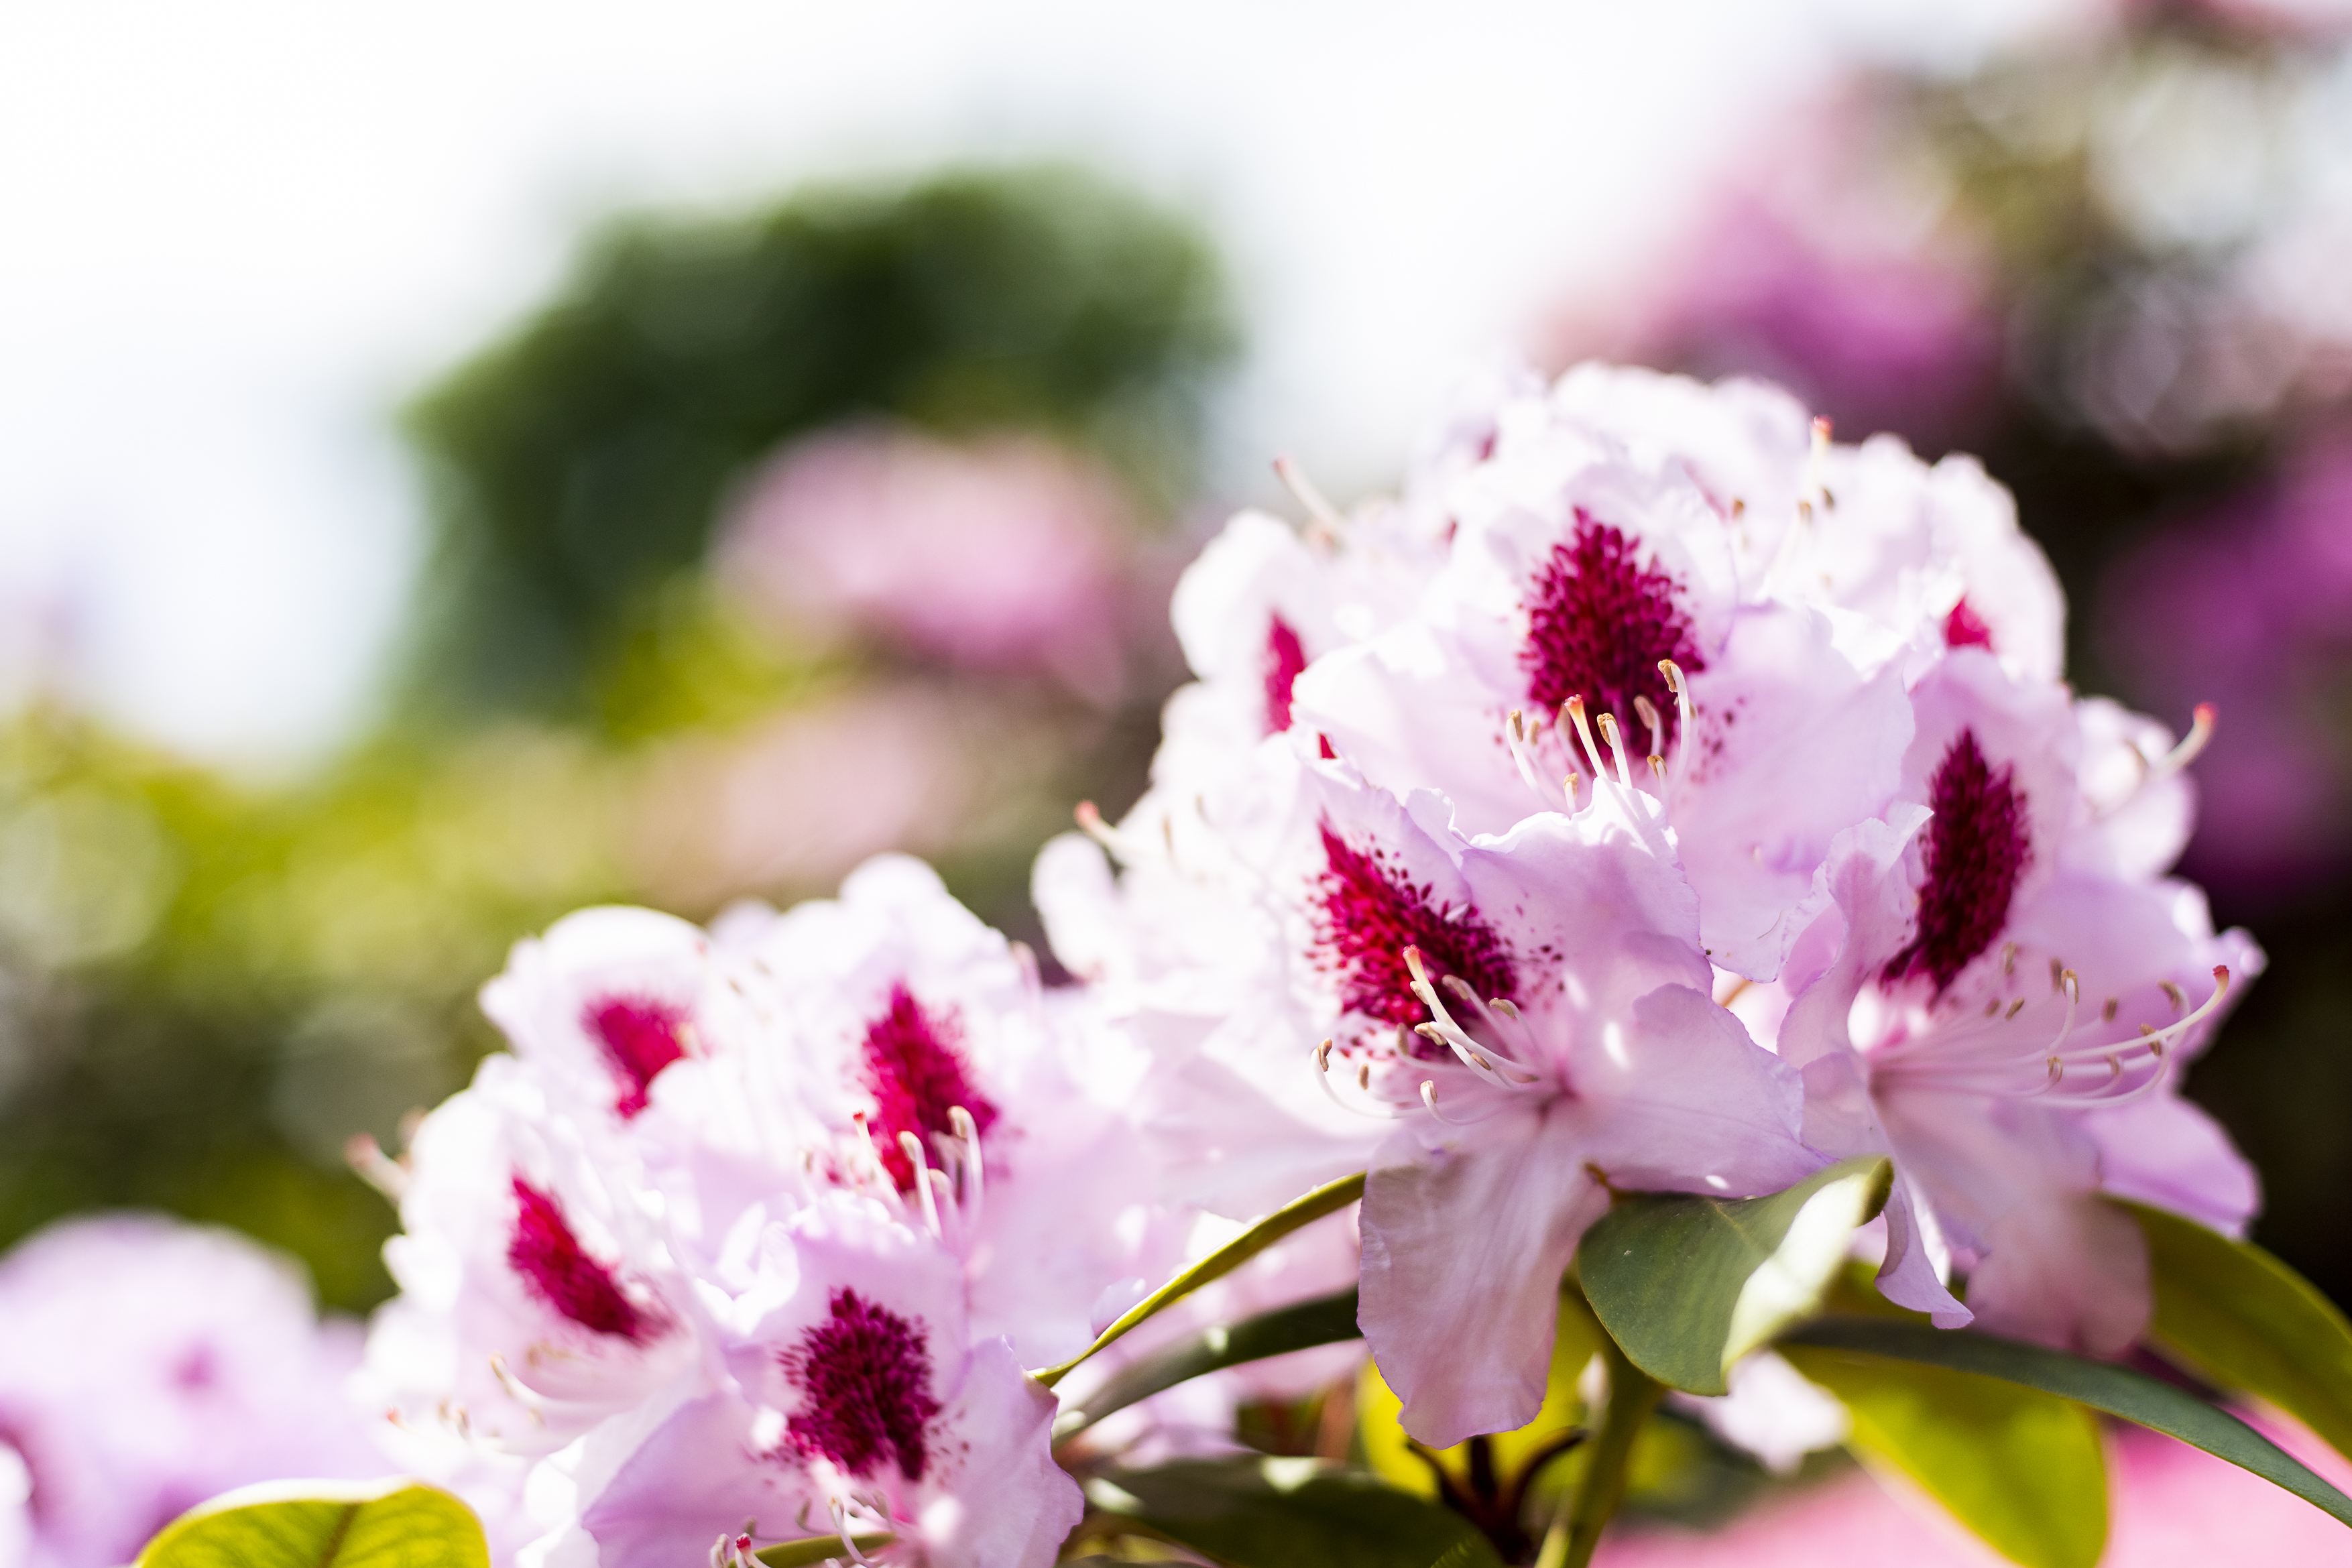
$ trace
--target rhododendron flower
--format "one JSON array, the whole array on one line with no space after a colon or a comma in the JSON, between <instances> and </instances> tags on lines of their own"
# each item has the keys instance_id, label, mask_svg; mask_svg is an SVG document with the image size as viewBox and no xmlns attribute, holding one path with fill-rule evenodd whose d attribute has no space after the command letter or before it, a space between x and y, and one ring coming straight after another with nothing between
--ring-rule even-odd
<instances>
[{"instance_id":1,"label":"rhododendron flower","mask_svg":"<svg viewBox=\"0 0 2352 1568\"><path fill-rule=\"evenodd\" d=\"M493 1448L516 1452L549 1452L607 1416L634 1406L667 1380L691 1354L690 1298L676 1271L656 1219L638 1203L628 1164L614 1144L587 1141L530 1065L496 1055L483 1061L473 1085L427 1115L412 1142L401 1208L404 1233L386 1243L385 1260L403 1293L377 1313L369 1347L370 1376L408 1425L448 1429Z\"/></svg>"},{"instance_id":2,"label":"rhododendron flower","mask_svg":"<svg viewBox=\"0 0 2352 1568\"><path fill-rule=\"evenodd\" d=\"M1802 939L1785 981L1797 993L1779 1032L1781 1055L1806 1071L1808 1141L1834 1155L1891 1150L1898 1163L1881 1286L1892 1299L1954 1325L1975 1316L2002 1332L2105 1354L2131 1343L2147 1318L2147 1257L2137 1228L2099 1192L2147 1198L2234 1233L2254 1206L2253 1178L2214 1126L2177 1094L2179 1067L2203 1044L2232 987L2259 970L2260 956L2242 932L2214 936L2200 895L2183 883L2105 875L2095 846L2107 830L2078 791L2076 715L2060 690L2011 685L1983 653L1961 651L1919 688L1920 733L1906 761L1906 792L1925 801L1843 835L1822 876L1837 908ZM1969 1274L1967 1308L1946 1290L1941 1275L1955 1263Z\"/></svg>"},{"instance_id":3,"label":"rhododendron flower","mask_svg":"<svg viewBox=\"0 0 2352 1568\"><path fill-rule=\"evenodd\" d=\"M1801 1092L1795 1072L1757 1046L1710 995L1711 970L1697 947L1697 906L1639 796L1610 785L1581 814L1534 816L1500 839L1449 841L1428 831L1439 802L1423 796L1389 816L1374 864L1388 884L1411 886L1449 914L1450 947L1406 947L1398 975L1428 1017L1376 1063L1361 1043L1357 1083L1405 1113L1372 1163L1364 1198L1361 1324L1382 1375L1402 1401L1405 1429L1436 1448L1527 1423L1543 1402L1559 1281L1585 1227L1607 1208L1612 1188L1690 1190L1742 1196L1779 1189L1822 1162L1798 1142ZM1344 953L1358 984L1387 986L1386 955L1369 945ZM1332 901L1333 918L1366 934L1386 908L1357 909L1352 888Z\"/></svg>"},{"instance_id":4,"label":"rhododendron flower","mask_svg":"<svg viewBox=\"0 0 2352 1568\"><path fill-rule=\"evenodd\" d=\"M1911 727L1903 687L1949 645L1988 646L2021 674L2054 674L2060 627L2057 589L2040 553L2018 531L2008 497L1965 460L1927 467L1891 440L1850 449L1807 439L1802 413L1780 394L1740 382L1710 389L1673 378L1586 366L1544 394L1518 391L1496 412L1492 448L1454 479L1442 498L1459 532L1415 613L1381 634L1314 658L1292 681L1292 709L1320 744L1396 792L1429 787L1446 795L1465 832L1498 832L1531 812L1567 804L1626 756L1634 785L1664 800L1685 869L1699 893L1706 949L1719 967L1768 980L1812 915L1811 877L1834 834L1889 803ZM1602 745L1579 740L1568 703L1581 706Z\"/></svg>"},{"instance_id":5,"label":"rhododendron flower","mask_svg":"<svg viewBox=\"0 0 2352 1568\"><path fill-rule=\"evenodd\" d=\"M773 1179L789 1191L813 1181L872 1194L929 1228L968 1262L979 1333L1009 1336L1024 1356L1040 1364L1076 1353L1094 1336L1087 1309L1112 1281L1172 1265L1173 1252L1146 1247L1129 1215L1147 1202L1155 1176L1118 1110L1141 1068L1139 1051L1085 998L1049 998L1040 987L1034 956L978 920L919 862L887 855L852 873L835 901L811 901L780 915L757 905L738 906L719 924L728 951L754 966L772 987L775 1045L746 1054L741 1085L753 1104L814 1115L822 1140L788 1151Z\"/></svg>"},{"instance_id":6,"label":"rhododendron flower","mask_svg":"<svg viewBox=\"0 0 2352 1568\"><path fill-rule=\"evenodd\" d=\"M104 1568L131 1560L156 1530L197 1503L236 1486L289 1478L367 1477L388 1468L369 1439L368 1423L342 1393L361 1350L356 1324L318 1321L307 1282L289 1261L231 1232L139 1214L68 1219L36 1234L0 1262L0 1561L30 1568ZM5 1555L12 1525L17 1537L16 1555Z\"/></svg>"},{"instance_id":7,"label":"rhododendron flower","mask_svg":"<svg viewBox=\"0 0 2352 1568\"><path fill-rule=\"evenodd\" d=\"M593 1540L596 1561L615 1568L694 1561L744 1537L754 1546L810 1534L842 1533L844 1560L860 1557L847 1538L887 1531L893 1542L865 1552L871 1560L958 1568L1043 1568L1083 1512L1077 1486L1049 1452L1054 1398L1026 1375L1003 1340L973 1340L966 1326L961 1269L951 1252L870 1198L836 1194L763 1232L751 1284L729 1305L719 1342L730 1382L591 1439L576 1461L580 1533Z\"/></svg>"},{"instance_id":8,"label":"rhododendron flower","mask_svg":"<svg viewBox=\"0 0 2352 1568\"><path fill-rule=\"evenodd\" d=\"M709 956L709 938L686 921L646 909L603 906L568 915L538 938L517 943L505 971L483 987L482 1008L523 1059L545 1069L550 1085L603 1103L617 1120L630 1122L646 1110L656 1080L674 1062L711 1049L723 1027L720 1019L741 1005Z\"/></svg>"}]
</instances>

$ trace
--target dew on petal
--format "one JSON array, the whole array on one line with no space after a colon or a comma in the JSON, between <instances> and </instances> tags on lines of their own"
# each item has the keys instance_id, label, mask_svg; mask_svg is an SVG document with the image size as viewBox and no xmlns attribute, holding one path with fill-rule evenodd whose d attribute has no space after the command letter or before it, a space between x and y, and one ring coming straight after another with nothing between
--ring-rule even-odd
<instances>
[{"instance_id":1,"label":"dew on petal","mask_svg":"<svg viewBox=\"0 0 2352 1568\"><path fill-rule=\"evenodd\" d=\"M2018 880L2032 862L2027 803L2009 767L1994 773L1971 730L1963 729L1947 750L1931 780L1928 803L1934 813L1927 831L1926 876L1920 889L1917 929L1912 943L1889 962L1883 974L1889 983L1923 973L1932 978L1938 995L1969 963L1988 948L2002 928Z\"/></svg>"},{"instance_id":2,"label":"dew on petal","mask_svg":"<svg viewBox=\"0 0 2352 1568\"><path fill-rule=\"evenodd\" d=\"M1296 630L1278 613L1270 619L1265 654L1265 734L1278 734L1289 729L1293 709L1293 686L1308 662Z\"/></svg>"},{"instance_id":3,"label":"dew on petal","mask_svg":"<svg viewBox=\"0 0 2352 1568\"><path fill-rule=\"evenodd\" d=\"M984 1134L998 1116L995 1106L976 1088L961 1049L961 1030L953 1011L935 1012L922 1008L903 981L893 985L884 1012L868 1028L863 1043L864 1083L877 1100L869 1125L879 1156L900 1192L913 1191L917 1178L915 1167L899 1145L900 1134L911 1133L928 1148L934 1134L953 1132L950 1113L959 1105L971 1115L976 1130Z\"/></svg>"},{"instance_id":4,"label":"dew on petal","mask_svg":"<svg viewBox=\"0 0 2352 1568\"><path fill-rule=\"evenodd\" d=\"M930 1390L932 1363L921 1325L842 1287L830 1299L828 1318L805 1331L799 1343L778 1357L786 1375L803 1396L803 1405L790 1417L786 1428L791 1445L804 1456L824 1458L853 1477L870 1477L887 1458L908 1481L920 1480L928 1465L927 1427L942 1407Z\"/></svg>"},{"instance_id":5,"label":"dew on petal","mask_svg":"<svg viewBox=\"0 0 2352 1568\"><path fill-rule=\"evenodd\" d=\"M1948 648L1972 646L1991 649L1992 634L1988 625L1964 597L1956 603L1945 621L1943 635Z\"/></svg>"},{"instance_id":6,"label":"dew on petal","mask_svg":"<svg viewBox=\"0 0 2352 1568\"><path fill-rule=\"evenodd\" d=\"M1446 910L1433 902L1432 887L1412 883L1402 867L1377 847L1368 852L1351 847L1327 822L1320 831L1327 865L1314 890L1318 964L1336 976L1343 1009L1391 1024L1412 1026L1428 1015L1413 994L1402 949L1416 946L1433 979L1456 976L1484 998L1509 998L1517 985L1510 955L1495 931L1470 908ZM1414 1051L1444 1052L1415 1036Z\"/></svg>"},{"instance_id":7,"label":"dew on petal","mask_svg":"<svg viewBox=\"0 0 2352 1568\"><path fill-rule=\"evenodd\" d=\"M652 998L613 997L592 1001L582 1014L582 1028L598 1043L614 1074L618 1091L614 1109L625 1119L633 1118L646 1107L651 1082L667 1066L685 1055L684 1034L689 1015L687 1009Z\"/></svg>"},{"instance_id":8,"label":"dew on petal","mask_svg":"<svg viewBox=\"0 0 2352 1568\"><path fill-rule=\"evenodd\" d=\"M556 1197L517 1175L511 1182L518 1207L515 1226L507 1251L508 1261L536 1296L567 1319L597 1333L641 1343L652 1327L647 1314L623 1293L611 1269L590 1255L571 1228Z\"/></svg>"},{"instance_id":9,"label":"dew on petal","mask_svg":"<svg viewBox=\"0 0 2352 1568\"><path fill-rule=\"evenodd\" d=\"M1590 711L1614 713L1630 723L1635 696L1646 696L1664 716L1669 740L1680 722L1676 705L1658 669L1659 661L1672 659L1688 674L1707 667L1695 643L1691 621L1677 600L1678 583L1654 565L1643 566L1634 541L1579 507L1575 535L1555 547L1531 585L1528 636L1519 654L1530 701L1539 712L1554 712L1571 696L1582 695Z\"/></svg>"}]
</instances>

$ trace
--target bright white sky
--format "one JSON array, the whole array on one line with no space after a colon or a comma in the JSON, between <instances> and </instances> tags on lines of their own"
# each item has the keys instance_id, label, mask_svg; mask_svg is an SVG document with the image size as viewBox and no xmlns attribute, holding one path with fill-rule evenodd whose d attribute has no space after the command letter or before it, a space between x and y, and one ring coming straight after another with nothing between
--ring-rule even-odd
<instances>
[{"instance_id":1,"label":"bright white sky","mask_svg":"<svg viewBox=\"0 0 2352 1568\"><path fill-rule=\"evenodd\" d=\"M621 203L716 202L774 193L813 174L912 169L943 158L1080 154L1202 214L1229 249L1254 350L1224 422L1223 488L1253 489L1268 454L1287 450L1338 492L1387 475L1446 376L1477 356L1507 349L1564 290L1628 253L1742 126L1857 50L1957 63L2050 16L2047 0L1584 0L1323 5L1212 0L1148 6L1114 0L672 0L659 7L562 0L405 0L400 5L0 1L0 667L46 647L51 679L139 731L218 760L268 767L312 754L361 721L408 591L419 543L418 503L385 417L399 400L549 287L583 223Z\"/></svg>"}]
</instances>

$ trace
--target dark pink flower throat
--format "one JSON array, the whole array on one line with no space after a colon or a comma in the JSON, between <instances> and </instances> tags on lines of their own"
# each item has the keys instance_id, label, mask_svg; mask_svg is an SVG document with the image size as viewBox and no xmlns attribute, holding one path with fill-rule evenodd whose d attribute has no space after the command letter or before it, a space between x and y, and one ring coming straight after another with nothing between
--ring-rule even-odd
<instances>
[{"instance_id":1,"label":"dark pink flower throat","mask_svg":"<svg viewBox=\"0 0 2352 1568\"><path fill-rule=\"evenodd\" d=\"M583 1010L582 1027L600 1046L616 1083L615 1113L631 1119L646 1108L652 1082L664 1069L685 1054L684 1031L689 1017L688 1009L651 998L614 998L594 1000Z\"/></svg>"},{"instance_id":2,"label":"dark pink flower throat","mask_svg":"<svg viewBox=\"0 0 2352 1568\"><path fill-rule=\"evenodd\" d=\"M1687 674L1705 669L1689 617L1677 601L1679 584L1654 565L1643 566L1635 543L1579 507L1573 538L1556 546L1531 585L1528 637L1519 655L1532 706L1549 716L1571 696L1581 695L1591 711L1614 713L1629 736L1639 733L1633 699L1643 695L1657 706L1670 744L1679 720L1675 700L1657 666L1661 660L1674 659Z\"/></svg>"},{"instance_id":3,"label":"dark pink flower throat","mask_svg":"<svg viewBox=\"0 0 2352 1568\"><path fill-rule=\"evenodd\" d=\"M1992 638L1990 629L1964 597L1956 603L1946 618L1943 631L1946 643L1950 648L1971 646L1991 649Z\"/></svg>"},{"instance_id":4,"label":"dark pink flower throat","mask_svg":"<svg viewBox=\"0 0 2352 1568\"><path fill-rule=\"evenodd\" d=\"M930 1392L932 1364L921 1325L843 1288L832 1293L828 1318L805 1331L799 1344L778 1358L786 1375L804 1396L803 1406L788 1419L788 1439L802 1455L827 1459L851 1476L869 1477L887 1458L909 1482L921 1479L928 1464L927 1427L942 1407Z\"/></svg>"},{"instance_id":5,"label":"dark pink flower throat","mask_svg":"<svg viewBox=\"0 0 2352 1568\"><path fill-rule=\"evenodd\" d=\"M899 1134L911 1132L928 1149L934 1134L953 1131L949 1113L960 1105L971 1116L976 1132L985 1134L998 1115L997 1110L974 1084L961 1050L961 1030L953 1011L935 1013L922 1008L902 980L892 986L884 1013L868 1027L863 1047L865 1085L875 1097L877 1108L868 1124L877 1150L900 1192L913 1191L917 1177L914 1165L899 1145Z\"/></svg>"},{"instance_id":6,"label":"dark pink flower throat","mask_svg":"<svg viewBox=\"0 0 2352 1568\"><path fill-rule=\"evenodd\" d=\"M1925 852L1926 877L1920 888L1917 927L1912 943L1887 964L1883 975L1889 983L1921 973L1932 978L1938 995L1967 965L1989 947L2004 925L2017 882L2032 862L2027 803L2008 766L1994 773L1971 730L1964 729L1948 748L1930 782L1930 819Z\"/></svg>"},{"instance_id":7,"label":"dark pink flower throat","mask_svg":"<svg viewBox=\"0 0 2352 1568\"><path fill-rule=\"evenodd\" d=\"M651 1317L624 1294L611 1269L588 1254L569 1225L557 1198L516 1174L511 1187L519 1207L507 1254L509 1263L536 1296L564 1317L594 1332L641 1343L653 1327Z\"/></svg>"},{"instance_id":8,"label":"dark pink flower throat","mask_svg":"<svg viewBox=\"0 0 2352 1568\"><path fill-rule=\"evenodd\" d=\"M1376 847L1369 852L1350 847L1326 823L1320 832L1328 864L1314 890L1318 964L1336 977L1343 1009L1392 1024L1410 1026L1423 1020L1428 1012L1411 991L1411 975L1402 954L1407 946L1418 946L1433 978L1456 976L1484 998L1509 998L1517 985L1509 953L1496 934L1472 909L1445 910L1433 903L1432 887L1413 884L1392 858ZM1423 1043L1414 1036L1416 1055Z\"/></svg>"},{"instance_id":9,"label":"dark pink flower throat","mask_svg":"<svg viewBox=\"0 0 2352 1568\"><path fill-rule=\"evenodd\" d=\"M1271 735L1287 731L1292 718L1294 685L1308 662L1295 629L1280 614L1271 616L1264 657L1265 734Z\"/></svg>"}]
</instances>

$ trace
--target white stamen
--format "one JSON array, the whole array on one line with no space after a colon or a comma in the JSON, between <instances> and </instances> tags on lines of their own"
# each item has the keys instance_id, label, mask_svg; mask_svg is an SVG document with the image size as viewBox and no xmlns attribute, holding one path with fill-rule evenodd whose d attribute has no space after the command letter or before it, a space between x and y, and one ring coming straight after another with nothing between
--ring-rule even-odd
<instances>
[{"instance_id":1,"label":"white stamen","mask_svg":"<svg viewBox=\"0 0 2352 1568\"><path fill-rule=\"evenodd\" d=\"M1309 530L1309 538L1323 544L1336 543L1347 531L1346 519L1303 472L1292 458L1283 455L1276 458L1273 466L1278 478L1307 512L1315 527Z\"/></svg>"},{"instance_id":2,"label":"white stamen","mask_svg":"<svg viewBox=\"0 0 2352 1568\"><path fill-rule=\"evenodd\" d=\"M977 1223L984 1199L985 1176L980 1137L975 1120L964 1107L960 1105L950 1108L949 1120L956 1136L961 1142L965 1185L964 1201L969 1218Z\"/></svg>"},{"instance_id":3,"label":"white stamen","mask_svg":"<svg viewBox=\"0 0 2352 1568\"><path fill-rule=\"evenodd\" d=\"M1586 713L1582 697L1579 695L1570 696L1563 705L1563 731L1571 725L1581 741L1585 751L1593 767L1596 782L1606 777L1607 768L1601 750L1595 741Z\"/></svg>"},{"instance_id":4,"label":"white stamen","mask_svg":"<svg viewBox=\"0 0 2352 1568\"><path fill-rule=\"evenodd\" d=\"M929 1178L929 1169L921 1142L912 1131L898 1134L899 1147L915 1167L916 1184L925 1223L936 1239L943 1236L939 1209Z\"/></svg>"},{"instance_id":5,"label":"white stamen","mask_svg":"<svg viewBox=\"0 0 2352 1568\"><path fill-rule=\"evenodd\" d=\"M396 1205L401 1201L411 1181L411 1173L405 1165L387 1155L371 1134L360 1133L352 1135L343 1146L346 1163L362 1181Z\"/></svg>"},{"instance_id":6,"label":"white stamen","mask_svg":"<svg viewBox=\"0 0 2352 1568\"><path fill-rule=\"evenodd\" d=\"M1415 1030L1449 1047L1462 1063L1487 1083L1505 1088L1520 1087L1498 1071L1479 1053L1475 1044L1449 1014L1435 987L1430 983L1418 946L1407 946L1402 952L1412 976L1412 990L1432 1013L1432 1022L1415 1026Z\"/></svg>"},{"instance_id":7,"label":"white stamen","mask_svg":"<svg viewBox=\"0 0 2352 1568\"><path fill-rule=\"evenodd\" d=\"M1420 1086L1420 1096L1428 1112L1438 1120L1453 1125L1475 1125L1475 1121L1465 1121L1446 1115L1439 1110L1436 1101L1434 1081L1423 1080Z\"/></svg>"},{"instance_id":8,"label":"white stamen","mask_svg":"<svg viewBox=\"0 0 2352 1568\"><path fill-rule=\"evenodd\" d=\"M1661 659L1657 665L1676 702L1678 724L1674 782L1679 785L1687 773L1689 754L1693 737L1694 710L1688 693L1686 680L1679 665L1673 659Z\"/></svg>"},{"instance_id":9,"label":"white stamen","mask_svg":"<svg viewBox=\"0 0 2352 1568\"><path fill-rule=\"evenodd\" d=\"M1633 787L1627 753L1615 716L1609 712L1602 712L1596 722L1604 741L1611 749L1620 785L1630 791Z\"/></svg>"},{"instance_id":10,"label":"white stamen","mask_svg":"<svg viewBox=\"0 0 2352 1568\"><path fill-rule=\"evenodd\" d=\"M1535 729L1524 725L1520 710L1513 709L1509 713L1505 730L1506 745L1523 784L1539 798L1545 793L1535 768L1533 756Z\"/></svg>"},{"instance_id":11,"label":"white stamen","mask_svg":"<svg viewBox=\"0 0 2352 1568\"><path fill-rule=\"evenodd\" d=\"M839 1497L827 1500L836 1531L851 1559L862 1568L872 1568L868 1561L858 1549L851 1534L844 1504Z\"/></svg>"},{"instance_id":12,"label":"white stamen","mask_svg":"<svg viewBox=\"0 0 2352 1568\"><path fill-rule=\"evenodd\" d=\"M1568 811L1571 815L1579 810L1578 799L1578 790L1580 780L1580 774L1571 770L1562 779L1562 789Z\"/></svg>"},{"instance_id":13,"label":"white stamen","mask_svg":"<svg viewBox=\"0 0 2352 1568\"><path fill-rule=\"evenodd\" d=\"M1817 415L1811 423L1811 441L1799 504L1799 514L1803 520L1811 521L1818 508L1828 502L1823 473L1831 444L1832 425L1828 418Z\"/></svg>"},{"instance_id":14,"label":"white stamen","mask_svg":"<svg viewBox=\"0 0 2352 1568\"><path fill-rule=\"evenodd\" d=\"M866 1158L866 1176L880 1187L893 1205L900 1205L902 1200L875 1143L866 1113L860 1111L852 1117Z\"/></svg>"},{"instance_id":15,"label":"white stamen","mask_svg":"<svg viewBox=\"0 0 2352 1568\"><path fill-rule=\"evenodd\" d=\"M1650 733L1652 754L1663 755L1664 750L1663 719L1655 706L1643 695L1636 694L1633 698L1633 706L1637 716L1646 726Z\"/></svg>"},{"instance_id":16,"label":"white stamen","mask_svg":"<svg viewBox=\"0 0 2352 1568\"><path fill-rule=\"evenodd\" d=\"M2167 978L2159 980L2158 985L2166 996L2175 1017L2179 1017L2183 1012L2186 1003L2185 994L2177 984Z\"/></svg>"},{"instance_id":17,"label":"white stamen","mask_svg":"<svg viewBox=\"0 0 2352 1568\"><path fill-rule=\"evenodd\" d=\"M2161 778L2179 771L2196 759L2210 742L2217 725L2218 712L2214 705L2208 703L2196 705L2189 731L2165 757L2150 765L2151 777Z\"/></svg>"},{"instance_id":18,"label":"white stamen","mask_svg":"<svg viewBox=\"0 0 2352 1568\"><path fill-rule=\"evenodd\" d=\"M1098 809L1091 800L1080 801L1075 809L1074 817L1080 831L1114 856L1123 862L1130 859L1121 838L1103 819Z\"/></svg>"}]
</instances>

